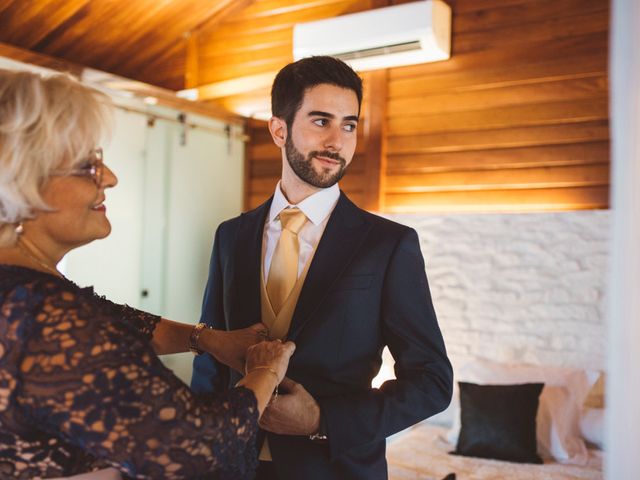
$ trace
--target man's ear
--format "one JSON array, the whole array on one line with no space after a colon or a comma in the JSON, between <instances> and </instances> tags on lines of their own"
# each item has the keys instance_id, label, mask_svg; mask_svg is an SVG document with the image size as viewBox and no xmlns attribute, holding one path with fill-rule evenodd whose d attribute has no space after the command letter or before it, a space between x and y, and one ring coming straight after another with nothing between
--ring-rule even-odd
<instances>
[{"instance_id":1,"label":"man's ear","mask_svg":"<svg viewBox=\"0 0 640 480\"><path fill-rule=\"evenodd\" d=\"M288 133L286 121L277 117L272 116L268 123L269 130L272 137L273 141L279 148L284 148Z\"/></svg>"}]
</instances>

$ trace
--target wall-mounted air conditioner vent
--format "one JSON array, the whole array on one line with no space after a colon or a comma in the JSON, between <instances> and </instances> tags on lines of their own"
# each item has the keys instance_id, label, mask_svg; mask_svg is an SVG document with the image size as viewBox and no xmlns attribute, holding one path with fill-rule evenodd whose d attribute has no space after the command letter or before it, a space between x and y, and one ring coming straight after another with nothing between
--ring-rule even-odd
<instances>
[{"instance_id":1,"label":"wall-mounted air conditioner vent","mask_svg":"<svg viewBox=\"0 0 640 480\"><path fill-rule=\"evenodd\" d=\"M323 20L298 24L294 28L294 59L317 55L330 55L341 59L350 64L355 69L361 71L449 59L450 55L451 21L451 8L441 0L426 0L331 18Z\"/></svg>"}]
</instances>

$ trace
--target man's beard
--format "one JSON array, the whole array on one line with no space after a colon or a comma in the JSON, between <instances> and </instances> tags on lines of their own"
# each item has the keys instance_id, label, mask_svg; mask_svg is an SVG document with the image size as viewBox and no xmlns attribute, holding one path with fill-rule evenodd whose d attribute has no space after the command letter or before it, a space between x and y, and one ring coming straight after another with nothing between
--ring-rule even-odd
<instances>
[{"instance_id":1,"label":"man's beard","mask_svg":"<svg viewBox=\"0 0 640 480\"><path fill-rule=\"evenodd\" d=\"M285 143L285 151L288 162L295 174L303 181L317 188L327 188L332 186L338 182L345 174L347 164L345 159L336 153L325 151L311 151L306 157L296 148L291 139L291 136L288 136ZM315 156L325 157L340 162L340 167L336 173L330 173L324 170L319 173L314 170L312 161Z\"/></svg>"}]
</instances>

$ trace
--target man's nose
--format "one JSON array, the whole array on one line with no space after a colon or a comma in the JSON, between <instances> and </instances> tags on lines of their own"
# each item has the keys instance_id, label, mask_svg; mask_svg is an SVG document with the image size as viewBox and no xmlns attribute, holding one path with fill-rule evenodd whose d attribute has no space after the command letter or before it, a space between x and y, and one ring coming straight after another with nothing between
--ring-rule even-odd
<instances>
[{"instance_id":1,"label":"man's nose","mask_svg":"<svg viewBox=\"0 0 640 480\"><path fill-rule=\"evenodd\" d=\"M328 129L327 134L324 140L324 147L328 150L339 152L342 148L343 144L342 139L342 133L341 128L337 127L333 128L333 127Z\"/></svg>"}]
</instances>

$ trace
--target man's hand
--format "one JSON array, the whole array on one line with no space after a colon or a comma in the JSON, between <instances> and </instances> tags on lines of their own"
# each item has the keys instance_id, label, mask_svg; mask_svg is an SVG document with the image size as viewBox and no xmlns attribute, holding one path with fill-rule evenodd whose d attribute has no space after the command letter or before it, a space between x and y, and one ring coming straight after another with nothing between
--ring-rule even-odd
<instances>
[{"instance_id":1,"label":"man's hand","mask_svg":"<svg viewBox=\"0 0 640 480\"><path fill-rule=\"evenodd\" d=\"M268 335L268 329L263 323L257 323L249 327L242 329L230 331L207 329L203 331L200 341L200 348L214 356L218 361L230 367L239 372L244 374L246 353L249 347L264 340Z\"/></svg>"},{"instance_id":2,"label":"man's hand","mask_svg":"<svg viewBox=\"0 0 640 480\"><path fill-rule=\"evenodd\" d=\"M259 421L261 428L270 432L283 435L310 435L318 431L320 424L320 409L318 404L303 386L286 377L285 377L279 387L278 397L269 404Z\"/></svg>"}]
</instances>

